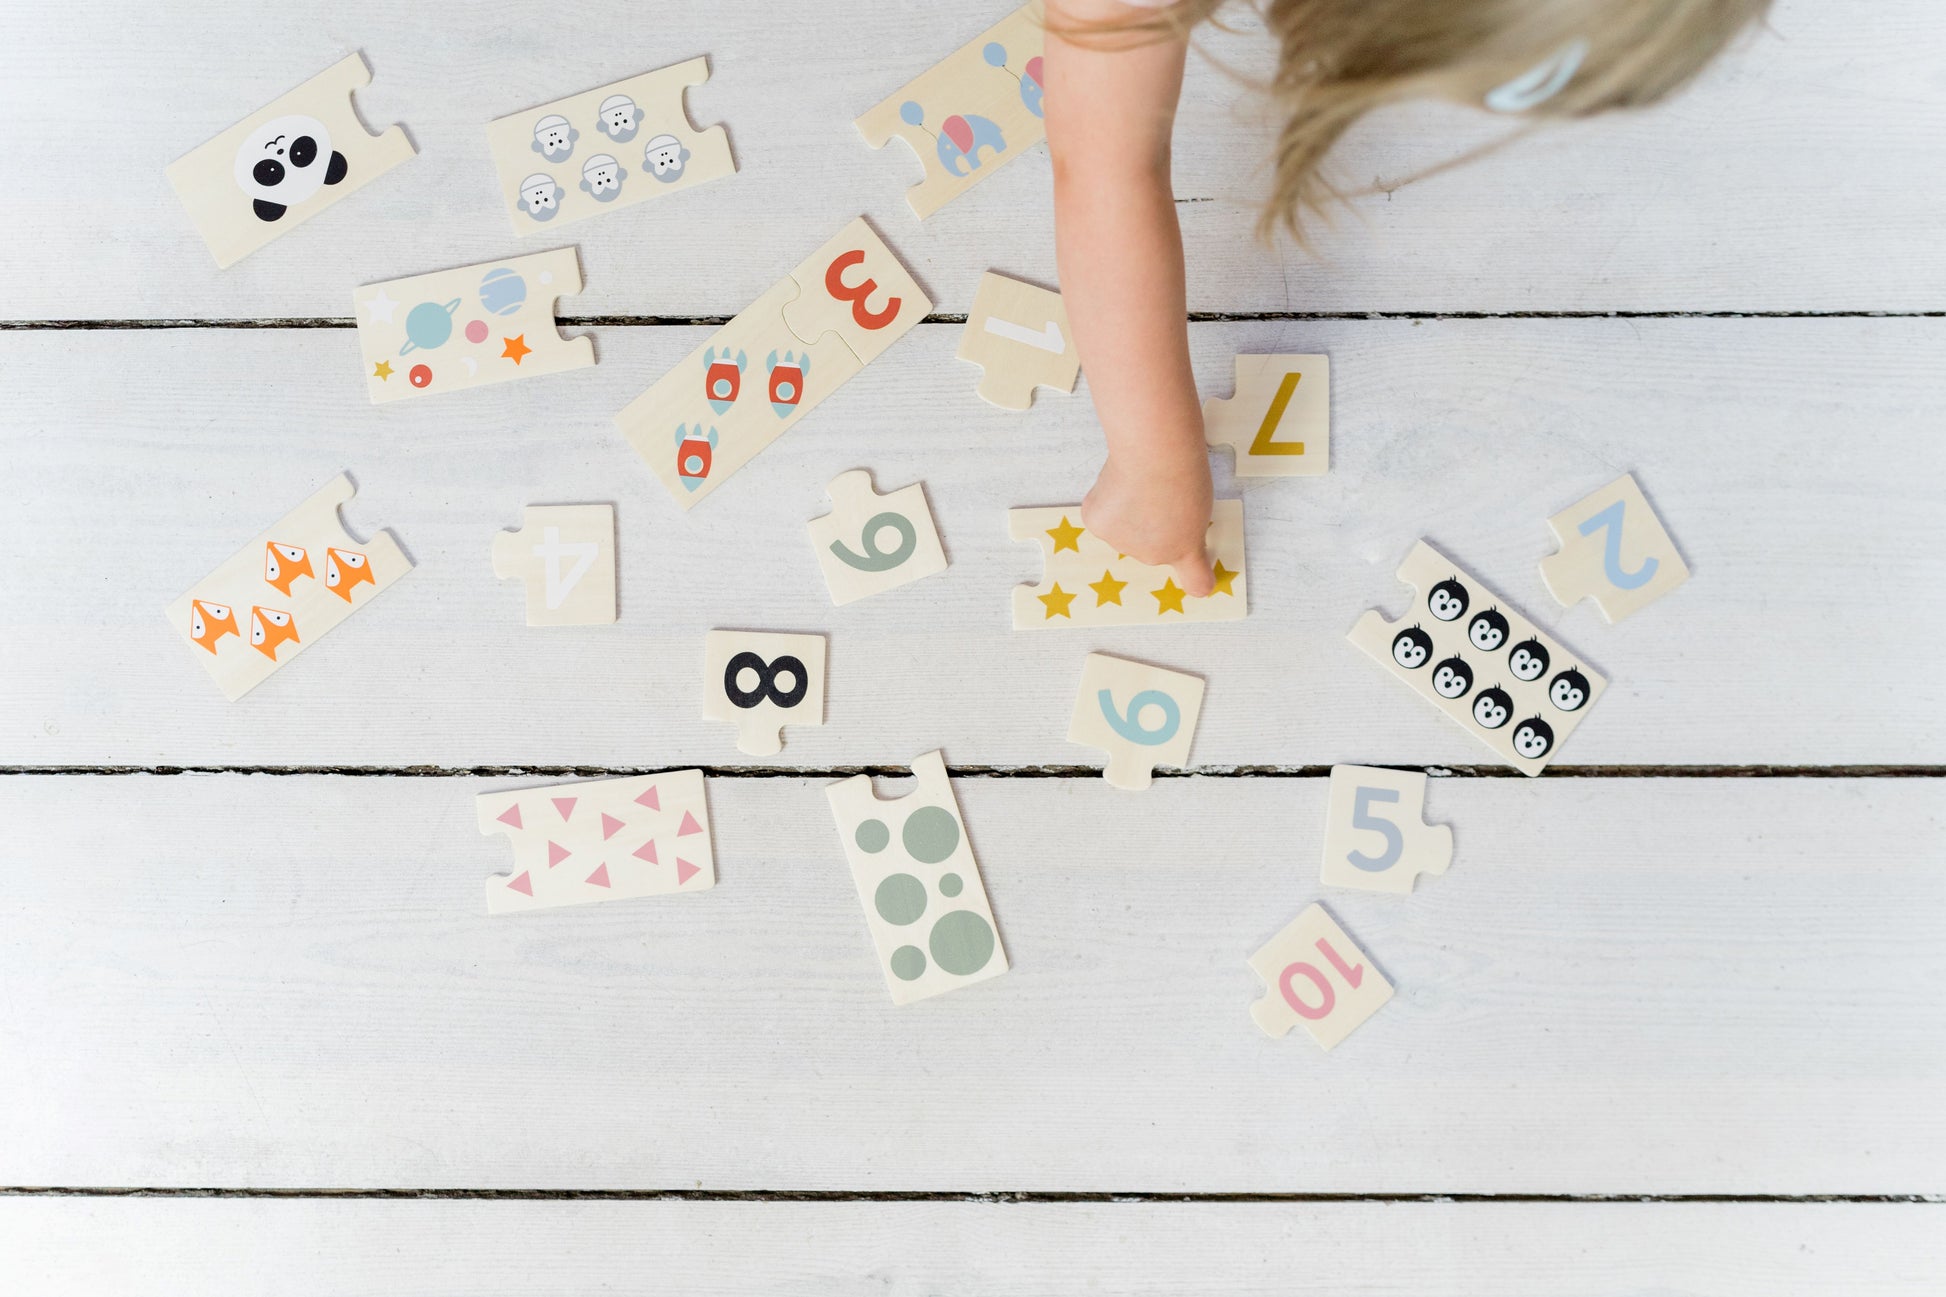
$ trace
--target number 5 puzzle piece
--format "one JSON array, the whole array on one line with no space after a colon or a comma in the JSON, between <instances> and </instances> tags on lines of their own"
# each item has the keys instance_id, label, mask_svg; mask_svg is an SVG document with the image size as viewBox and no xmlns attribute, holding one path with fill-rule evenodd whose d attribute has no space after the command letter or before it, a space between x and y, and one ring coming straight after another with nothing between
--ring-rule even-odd
<instances>
[{"instance_id":1,"label":"number 5 puzzle piece","mask_svg":"<svg viewBox=\"0 0 1946 1297\"><path fill-rule=\"evenodd\" d=\"M747 755L768 756L782 751L781 728L786 725L823 726L826 641L822 635L713 630L706 635L704 713L708 719L730 722L738 729L737 749Z\"/></svg>"},{"instance_id":2,"label":"number 5 puzzle piece","mask_svg":"<svg viewBox=\"0 0 1946 1297\"><path fill-rule=\"evenodd\" d=\"M1560 548L1540 561L1540 573L1552 596L1569 607L1584 597L1593 598L1608 623L1617 623L1681 585L1690 576L1685 563L1631 474L1626 474L1547 520Z\"/></svg>"},{"instance_id":3,"label":"number 5 puzzle piece","mask_svg":"<svg viewBox=\"0 0 1946 1297\"><path fill-rule=\"evenodd\" d=\"M712 841L702 771L686 770L634 777L578 782L476 796L476 821L482 835L504 834L513 850L514 871L485 879L486 904L489 915L712 888L715 882Z\"/></svg>"},{"instance_id":4,"label":"number 5 puzzle piece","mask_svg":"<svg viewBox=\"0 0 1946 1297\"><path fill-rule=\"evenodd\" d=\"M610 624L616 620L613 506L603 505L527 506L520 531L500 531L493 540L492 557L494 574L501 579L518 578L525 583L526 623L529 627Z\"/></svg>"},{"instance_id":5,"label":"number 5 puzzle piece","mask_svg":"<svg viewBox=\"0 0 1946 1297\"><path fill-rule=\"evenodd\" d=\"M1247 961L1267 987L1266 994L1251 1004L1250 1016L1268 1036L1282 1037L1299 1024L1323 1050L1331 1050L1393 997L1393 988L1322 906L1314 902Z\"/></svg>"},{"instance_id":6,"label":"number 5 puzzle piece","mask_svg":"<svg viewBox=\"0 0 1946 1297\"><path fill-rule=\"evenodd\" d=\"M1201 677L1099 653L1091 653L1086 660L1068 734L1068 741L1101 749L1109 755L1103 777L1115 788L1140 790L1150 786L1155 765L1186 766L1205 688Z\"/></svg>"},{"instance_id":7,"label":"number 5 puzzle piece","mask_svg":"<svg viewBox=\"0 0 1946 1297\"><path fill-rule=\"evenodd\" d=\"M1322 475L1328 470L1329 434L1329 360L1324 355L1239 355L1235 357L1235 395L1203 402L1206 443L1212 447L1229 447L1234 455L1234 473L1240 477Z\"/></svg>"},{"instance_id":8,"label":"number 5 puzzle piece","mask_svg":"<svg viewBox=\"0 0 1946 1297\"><path fill-rule=\"evenodd\" d=\"M1427 777L1425 773L1338 764L1331 769L1321 879L1325 884L1365 890L1410 894L1419 875L1443 875L1451 863L1454 840L1449 826L1425 824L1423 814Z\"/></svg>"},{"instance_id":9,"label":"number 5 puzzle piece","mask_svg":"<svg viewBox=\"0 0 1946 1297\"><path fill-rule=\"evenodd\" d=\"M840 606L944 571L948 565L921 484L915 483L883 496L875 492L870 471L857 468L841 474L828 484L827 493L834 503L832 511L807 523L811 542L834 605ZM894 539L889 546L882 543L888 531Z\"/></svg>"},{"instance_id":10,"label":"number 5 puzzle piece","mask_svg":"<svg viewBox=\"0 0 1946 1297\"><path fill-rule=\"evenodd\" d=\"M1214 563L1215 585L1209 597L1188 597L1168 569L1145 565L1123 555L1078 524L1080 506L1015 508L1009 511L1009 530L1012 540L1038 542L1044 559L1042 584L1014 586L1012 596L1014 630L1083 625L1152 625L1178 621L1240 620L1248 611L1244 555L1243 510L1241 499L1216 500L1206 544Z\"/></svg>"},{"instance_id":11,"label":"number 5 puzzle piece","mask_svg":"<svg viewBox=\"0 0 1946 1297\"><path fill-rule=\"evenodd\" d=\"M980 365L984 372L977 390L982 399L1000 408L1023 411L1031 407L1035 387L1046 387L1072 394L1080 367L1061 294L988 271L983 275L956 353L958 359Z\"/></svg>"}]
</instances>

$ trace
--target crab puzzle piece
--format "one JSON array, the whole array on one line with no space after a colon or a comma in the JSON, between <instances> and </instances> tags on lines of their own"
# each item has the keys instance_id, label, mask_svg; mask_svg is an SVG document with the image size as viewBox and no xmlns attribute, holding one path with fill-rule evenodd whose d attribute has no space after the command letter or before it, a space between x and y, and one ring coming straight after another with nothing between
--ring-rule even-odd
<instances>
[{"instance_id":1,"label":"crab puzzle piece","mask_svg":"<svg viewBox=\"0 0 1946 1297\"><path fill-rule=\"evenodd\" d=\"M1011 597L1015 630L1060 626L1149 625L1186 621L1235 620L1247 615L1242 501L1216 500L1207 544L1214 563L1216 585L1210 596L1188 597L1168 569L1146 565L1124 556L1080 526L1080 506L1019 508L1008 511L1011 540L1034 541L1040 544L1045 564L1041 584L1016 586Z\"/></svg>"},{"instance_id":2,"label":"crab puzzle piece","mask_svg":"<svg viewBox=\"0 0 1946 1297\"><path fill-rule=\"evenodd\" d=\"M477 825L482 835L504 834L513 850L514 871L485 879L486 907L490 915L710 888L715 884L712 843L702 771L688 770L625 778L577 782L476 796Z\"/></svg>"},{"instance_id":3,"label":"crab puzzle piece","mask_svg":"<svg viewBox=\"0 0 1946 1297\"><path fill-rule=\"evenodd\" d=\"M1205 688L1202 678L1101 653L1091 653L1086 660L1068 734L1068 741L1100 749L1109 755L1103 777L1114 787L1136 791L1150 786L1155 765L1186 766Z\"/></svg>"},{"instance_id":4,"label":"crab puzzle piece","mask_svg":"<svg viewBox=\"0 0 1946 1297\"><path fill-rule=\"evenodd\" d=\"M525 583L526 623L529 627L610 624L616 620L613 506L603 505L527 506L520 531L500 531L493 540L492 558L495 575L501 579L518 578Z\"/></svg>"},{"instance_id":5,"label":"crab puzzle piece","mask_svg":"<svg viewBox=\"0 0 1946 1297\"><path fill-rule=\"evenodd\" d=\"M1393 988L1322 906L1314 902L1247 961L1267 987L1266 993L1250 1005L1251 1018L1268 1035L1279 1039L1299 1024L1321 1048L1328 1052L1392 998Z\"/></svg>"},{"instance_id":6,"label":"crab puzzle piece","mask_svg":"<svg viewBox=\"0 0 1946 1297\"><path fill-rule=\"evenodd\" d=\"M1235 394L1230 398L1205 400L1203 407L1206 443L1212 447L1228 447L1234 454L1234 473L1240 477L1323 475L1328 469L1329 435L1329 361L1324 355L1239 355L1235 357Z\"/></svg>"},{"instance_id":7,"label":"crab puzzle piece","mask_svg":"<svg viewBox=\"0 0 1946 1297\"><path fill-rule=\"evenodd\" d=\"M906 142L923 163L925 179L907 190L907 202L918 218L926 217L1044 138L1042 59L1044 37L1041 4L1028 3L857 119L854 124L870 147L880 148L896 135Z\"/></svg>"},{"instance_id":8,"label":"crab puzzle piece","mask_svg":"<svg viewBox=\"0 0 1946 1297\"><path fill-rule=\"evenodd\" d=\"M697 130L687 118L684 91L709 79L708 58L698 57L492 121L488 127L489 143L509 213L518 234L529 234L549 223L566 224L735 173L736 167L723 126Z\"/></svg>"},{"instance_id":9,"label":"crab puzzle piece","mask_svg":"<svg viewBox=\"0 0 1946 1297\"><path fill-rule=\"evenodd\" d=\"M886 801L876 797L870 776L860 775L828 787L827 793L893 1004L903 1005L998 976L1009 968L979 871L940 751L915 758L910 769L919 786L905 797Z\"/></svg>"},{"instance_id":10,"label":"crab puzzle piece","mask_svg":"<svg viewBox=\"0 0 1946 1297\"><path fill-rule=\"evenodd\" d=\"M856 469L842 473L826 486L835 508L807 524L811 542L834 605L840 606L946 570L947 562L921 484L915 483L883 496L875 492L869 470Z\"/></svg>"},{"instance_id":11,"label":"crab puzzle piece","mask_svg":"<svg viewBox=\"0 0 1946 1297\"><path fill-rule=\"evenodd\" d=\"M708 719L730 722L737 728L739 752L764 757L782 751L781 728L786 725L823 726L823 695L827 643L822 635L713 630L706 635L704 713Z\"/></svg>"},{"instance_id":12,"label":"crab puzzle piece","mask_svg":"<svg viewBox=\"0 0 1946 1297\"><path fill-rule=\"evenodd\" d=\"M1453 855L1452 829L1444 825L1428 825L1422 820L1427 778L1425 773L1338 764L1331 769L1321 879L1327 885L1401 894L1412 892L1417 876L1444 874Z\"/></svg>"},{"instance_id":13,"label":"crab puzzle piece","mask_svg":"<svg viewBox=\"0 0 1946 1297\"><path fill-rule=\"evenodd\" d=\"M166 609L165 613L229 700L237 700L413 568L389 532L380 531L368 542L357 541L343 527L338 508L356 492L348 476L340 475L250 542Z\"/></svg>"},{"instance_id":14,"label":"crab puzzle piece","mask_svg":"<svg viewBox=\"0 0 1946 1297\"><path fill-rule=\"evenodd\" d=\"M1560 548L1540 561L1541 576L1553 597L1569 607L1585 596L1594 599L1607 623L1619 622L1678 587L1689 578L1687 566L1631 474L1626 474L1547 520Z\"/></svg>"},{"instance_id":15,"label":"crab puzzle piece","mask_svg":"<svg viewBox=\"0 0 1946 1297\"><path fill-rule=\"evenodd\" d=\"M1391 623L1375 610L1361 615L1347 639L1525 774L1539 775L1606 688L1605 680L1423 541L1416 543L1395 575L1419 592L1411 614Z\"/></svg>"},{"instance_id":16,"label":"crab puzzle piece","mask_svg":"<svg viewBox=\"0 0 1946 1297\"><path fill-rule=\"evenodd\" d=\"M352 106L351 93L371 82L371 74L361 54L354 53L171 164L166 174L220 268L226 268L415 155L414 147L397 124L374 136L367 132Z\"/></svg>"},{"instance_id":17,"label":"crab puzzle piece","mask_svg":"<svg viewBox=\"0 0 1946 1297\"><path fill-rule=\"evenodd\" d=\"M977 390L982 399L1000 408L1023 411L1031 407L1035 387L1048 387L1067 394L1073 391L1080 366L1061 294L988 271L983 275L956 354L958 359L980 365L984 372Z\"/></svg>"}]
</instances>

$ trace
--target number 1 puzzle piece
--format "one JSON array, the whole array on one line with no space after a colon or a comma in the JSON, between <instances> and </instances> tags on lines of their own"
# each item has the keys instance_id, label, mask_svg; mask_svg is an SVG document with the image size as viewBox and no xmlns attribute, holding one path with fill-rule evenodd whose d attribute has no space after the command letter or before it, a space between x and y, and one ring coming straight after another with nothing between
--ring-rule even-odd
<instances>
[{"instance_id":1,"label":"number 1 puzzle piece","mask_svg":"<svg viewBox=\"0 0 1946 1297\"><path fill-rule=\"evenodd\" d=\"M915 483L883 496L875 492L869 470L857 469L842 473L828 484L827 493L834 503L832 511L807 523L811 542L834 605L840 606L944 571L948 564L921 484ZM882 543L889 531L893 539L890 545Z\"/></svg>"},{"instance_id":2,"label":"number 1 puzzle piece","mask_svg":"<svg viewBox=\"0 0 1946 1297\"><path fill-rule=\"evenodd\" d=\"M1390 1000L1394 990L1320 903L1314 903L1247 960L1266 986L1266 994L1251 1004L1250 1016L1265 1033L1275 1038L1286 1035L1293 1025L1300 1025L1322 1049L1328 1052Z\"/></svg>"},{"instance_id":3,"label":"number 1 puzzle piece","mask_svg":"<svg viewBox=\"0 0 1946 1297\"><path fill-rule=\"evenodd\" d=\"M1235 392L1231 398L1205 400L1203 407L1206 443L1212 447L1228 447L1234 454L1234 473L1240 477L1322 475L1328 470L1329 434L1329 361L1324 355L1239 355L1235 357Z\"/></svg>"},{"instance_id":4,"label":"number 1 puzzle piece","mask_svg":"<svg viewBox=\"0 0 1946 1297\"><path fill-rule=\"evenodd\" d=\"M1046 387L1072 394L1080 367L1061 294L988 271L983 275L956 353L958 359L980 365L984 372L977 390L982 399L1002 409L1024 411L1031 407L1035 387Z\"/></svg>"},{"instance_id":5,"label":"number 1 puzzle piece","mask_svg":"<svg viewBox=\"0 0 1946 1297\"><path fill-rule=\"evenodd\" d=\"M1441 875L1449 868L1453 852L1453 836L1449 826L1425 824L1422 816L1428 776L1423 773L1338 764L1331 769L1321 877L1324 884L1373 891L1410 894L1419 875Z\"/></svg>"},{"instance_id":6,"label":"number 1 puzzle piece","mask_svg":"<svg viewBox=\"0 0 1946 1297\"><path fill-rule=\"evenodd\" d=\"M1547 520L1560 548L1540 561L1540 573L1552 596L1568 607L1585 597L1594 599L1607 623L1617 623L1681 585L1690 576L1686 564L1631 474L1626 474Z\"/></svg>"},{"instance_id":7,"label":"number 1 puzzle piece","mask_svg":"<svg viewBox=\"0 0 1946 1297\"><path fill-rule=\"evenodd\" d=\"M525 584L526 623L529 627L610 624L616 620L614 526L612 505L526 506L520 531L499 531L492 545L493 570L500 579L520 578Z\"/></svg>"},{"instance_id":8,"label":"number 1 puzzle piece","mask_svg":"<svg viewBox=\"0 0 1946 1297\"><path fill-rule=\"evenodd\" d=\"M1103 777L1115 788L1138 790L1149 788L1155 765L1186 766L1205 688L1200 677L1100 653L1091 653L1086 660L1068 734L1070 742L1098 748L1109 754Z\"/></svg>"},{"instance_id":9,"label":"number 1 puzzle piece","mask_svg":"<svg viewBox=\"0 0 1946 1297\"><path fill-rule=\"evenodd\" d=\"M482 835L504 834L513 850L514 870L485 880L486 906L490 915L710 888L715 884L712 840L701 770L686 770L634 777L577 782L476 796L476 819Z\"/></svg>"},{"instance_id":10,"label":"number 1 puzzle piece","mask_svg":"<svg viewBox=\"0 0 1946 1297\"><path fill-rule=\"evenodd\" d=\"M823 694L826 663L826 640L822 635L713 630L706 635L704 713L708 719L730 722L738 729L738 751L755 756L773 755L782 750L781 728L786 725L823 726Z\"/></svg>"},{"instance_id":11,"label":"number 1 puzzle piece","mask_svg":"<svg viewBox=\"0 0 1946 1297\"><path fill-rule=\"evenodd\" d=\"M1151 625L1169 622L1232 620L1248 615L1242 501L1235 499L1215 500L1207 545L1214 563L1215 588L1209 597L1188 597L1168 569L1146 565L1124 556L1080 526L1080 506L1019 508L1008 511L1011 540L1036 541L1045 559L1041 585L1017 585L1012 592L1013 624L1015 630L1060 626Z\"/></svg>"}]
</instances>

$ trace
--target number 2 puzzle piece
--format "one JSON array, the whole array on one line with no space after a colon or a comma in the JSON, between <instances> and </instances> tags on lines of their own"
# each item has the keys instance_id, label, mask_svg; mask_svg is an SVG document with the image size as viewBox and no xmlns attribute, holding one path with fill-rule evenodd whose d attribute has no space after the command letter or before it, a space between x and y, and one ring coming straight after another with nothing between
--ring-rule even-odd
<instances>
[{"instance_id":1,"label":"number 2 puzzle piece","mask_svg":"<svg viewBox=\"0 0 1946 1297\"><path fill-rule=\"evenodd\" d=\"M1266 994L1251 1004L1250 1016L1265 1033L1276 1038L1287 1034L1293 1025L1300 1025L1323 1050L1330 1051L1392 998L1393 988L1320 903L1313 903L1247 961L1267 987Z\"/></svg>"},{"instance_id":2,"label":"number 2 puzzle piece","mask_svg":"<svg viewBox=\"0 0 1946 1297\"><path fill-rule=\"evenodd\" d=\"M1205 688L1201 677L1099 653L1091 653L1086 660L1068 734L1068 741L1101 749L1109 755L1103 777L1115 788L1140 790L1150 786L1155 765L1186 766Z\"/></svg>"},{"instance_id":3,"label":"number 2 puzzle piece","mask_svg":"<svg viewBox=\"0 0 1946 1297\"><path fill-rule=\"evenodd\" d=\"M415 149L397 124L374 136L367 132L352 106L351 93L372 80L362 55L354 53L171 164L166 174L220 268L226 268L415 155Z\"/></svg>"},{"instance_id":4,"label":"number 2 puzzle piece","mask_svg":"<svg viewBox=\"0 0 1946 1297\"><path fill-rule=\"evenodd\" d=\"M710 888L715 884L712 841L701 770L686 770L634 777L577 782L476 796L477 824L482 835L504 834L513 850L514 871L485 879L486 906L490 915Z\"/></svg>"},{"instance_id":5,"label":"number 2 puzzle piece","mask_svg":"<svg viewBox=\"0 0 1946 1297\"><path fill-rule=\"evenodd\" d=\"M1331 769L1321 879L1327 885L1401 894L1412 892L1417 876L1444 874L1454 854L1451 828L1426 824L1422 819L1427 780L1425 773L1338 764Z\"/></svg>"},{"instance_id":6,"label":"number 2 puzzle piece","mask_svg":"<svg viewBox=\"0 0 1946 1297\"><path fill-rule=\"evenodd\" d=\"M1234 473L1240 477L1322 475L1328 470L1329 434L1329 361L1324 355L1239 355L1235 357L1235 392L1231 398L1204 401L1205 441L1212 447L1228 447L1234 454Z\"/></svg>"},{"instance_id":7,"label":"number 2 puzzle piece","mask_svg":"<svg viewBox=\"0 0 1946 1297\"><path fill-rule=\"evenodd\" d=\"M834 505L830 513L807 523L811 542L834 605L840 606L944 571L948 564L920 483L915 483L883 496L875 492L869 470L857 469L842 473L826 486ZM891 545L882 544L888 532L893 538Z\"/></svg>"},{"instance_id":8,"label":"number 2 puzzle piece","mask_svg":"<svg viewBox=\"0 0 1946 1297\"><path fill-rule=\"evenodd\" d=\"M604 505L527 506L520 531L499 531L492 545L493 569L497 578L520 578L525 584L526 623L529 627L610 624L616 620L613 506Z\"/></svg>"},{"instance_id":9,"label":"number 2 puzzle piece","mask_svg":"<svg viewBox=\"0 0 1946 1297\"><path fill-rule=\"evenodd\" d=\"M1017 508L1009 511L1010 539L1038 542L1045 560L1041 585L1013 587L1013 625L1016 630L1062 626L1151 625L1183 621L1235 620L1248 615L1242 501L1235 499L1216 500L1207 545L1214 562L1215 588L1209 597L1188 597L1168 569L1142 564L1119 553L1080 526L1080 506Z\"/></svg>"},{"instance_id":10,"label":"number 2 puzzle piece","mask_svg":"<svg viewBox=\"0 0 1946 1297\"><path fill-rule=\"evenodd\" d=\"M781 728L786 725L823 726L823 694L826 663L826 640L822 635L713 630L706 635L704 713L708 719L730 722L738 729L737 749L747 755L762 756L777 754L782 749Z\"/></svg>"},{"instance_id":11,"label":"number 2 puzzle piece","mask_svg":"<svg viewBox=\"0 0 1946 1297\"><path fill-rule=\"evenodd\" d=\"M1046 387L1072 394L1080 368L1061 294L988 271L983 275L955 356L984 368L977 391L983 400L1000 408L1018 411L1030 409L1035 387Z\"/></svg>"},{"instance_id":12,"label":"number 2 puzzle piece","mask_svg":"<svg viewBox=\"0 0 1946 1297\"><path fill-rule=\"evenodd\" d=\"M1626 474L1547 520L1560 548L1540 561L1540 573L1552 596L1568 607L1585 597L1594 599L1607 623L1617 623L1681 585L1690 576L1686 564L1631 474Z\"/></svg>"}]
</instances>

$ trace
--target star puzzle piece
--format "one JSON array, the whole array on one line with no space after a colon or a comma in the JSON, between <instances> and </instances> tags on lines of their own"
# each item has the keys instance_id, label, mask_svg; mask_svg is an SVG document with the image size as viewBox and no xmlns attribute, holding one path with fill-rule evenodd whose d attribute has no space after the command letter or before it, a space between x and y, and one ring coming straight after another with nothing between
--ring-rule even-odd
<instances>
[{"instance_id":1,"label":"star puzzle piece","mask_svg":"<svg viewBox=\"0 0 1946 1297\"><path fill-rule=\"evenodd\" d=\"M1009 510L1009 535L1016 541L1037 541L1042 549L1044 564L1042 584L1016 586L1011 597L1015 630L1058 626L1151 625L1169 622L1235 620L1247 615L1242 501L1216 500L1207 544L1215 565L1216 585L1211 595L1201 598L1188 597L1168 569L1146 565L1122 555L1080 526L1080 506L1020 508Z\"/></svg>"},{"instance_id":2,"label":"star puzzle piece","mask_svg":"<svg viewBox=\"0 0 1946 1297\"><path fill-rule=\"evenodd\" d=\"M925 178L907 191L907 202L918 218L926 217L1044 138L1042 60L1044 36L1039 0L1016 11L854 121L869 146L879 149L895 136L905 141L922 162Z\"/></svg>"},{"instance_id":3,"label":"star puzzle piece","mask_svg":"<svg viewBox=\"0 0 1946 1297\"><path fill-rule=\"evenodd\" d=\"M811 542L834 605L840 606L944 571L948 565L921 484L915 483L883 496L875 492L869 470L856 469L842 473L826 486L835 508L807 524Z\"/></svg>"},{"instance_id":4,"label":"star puzzle piece","mask_svg":"<svg viewBox=\"0 0 1946 1297\"><path fill-rule=\"evenodd\" d=\"M748 755L767 756L782 751L781 728L786 725L820 726L824 725L823 697L827 642L822 635L713 630L706 635L704 713L707 719L726 721L736 726L738 750Z\"/></svg>"},{"instance_id":5,"label":"star puzzle piece","mask_svg":"<svg viewBox=\"0 0 1946 1297\"><path fill-rule=\"evenodd\" d=\"M935 751L913 760L911 770L919 786L904 798L880 800L869 776L860 775L828 787L827 793L893 1004L903 1005L998 976L1009 969L976 860L973 855L941 752Z\"/></svg>"},{"instance_id":6,"label":"star puzzle piece","mask_svg":"<svg viewBox=\"0 0 1946 1297\"><path fill-rule=\"evenodd\" d=\"M1068 741L1101 749L1109 755L1103 777L1114 787L1136 791L1150 787L1155 765L1186 766L1205 688L1202 678L1101 653L1091 653L1086 660L1068 734Z\"/></svg>"},{"instance_id":7,"label":"star puzzle piece","mask_svg":"<svg viewBox=\"0 0 1946 1297\"><path fill-rule=\"evenodd\" d=\"M1265 982L1266 994L1250 1004L1250 1016L1267 1035L1280 1039L1295 1025L1300 1025L1323 1050L1330 1051L1392 998L1393 988L1322 906L1314 903L1247 960L1251 968Z\"/></svg>"},{"instance_id":8,"label":"star puzzle piece","mask_svg":"<svg viewBox=\"0 0 1946 1297\"><path fill-rule=\"evenodd\" d=\"M1423 541L1416 543L1395 575L1418 591L1412 615L1389 623L1377 610L1364 613L1347 636L1351 642L1517 768L1531 776L1541 773L1607 686L1604 679Z\"/></svg>"},{"instance_id":9,"label":"star puzzle piece","mask_svg":"<svg viewBox=\"0 0 1946 1297\"><path fill-rule=\"evenodd\" d=\"M237 700L413 568L389 532L380 531L368 543L355 540L343 526L338 508L356 492L348 476L340 475L250 542L167 608L164 615L192 647L228 700Z\"/></svg>"},{"instance_id":10,"label":"star puzzle piece","mask_svg":"<svg viewBox=\"0 0 1946 1297\"><path fill-rule=\"evenodd\" d=\"M577 782L476 796L476 821L482 835L504 834L513 850L514 871L485 879L486 908L491 915L711 888L715 885L712 841L701 770L688 770L625 778Z\"/></svg>"},{"instance_id":11,"label":"star puzzle piece","mask_svg":"<svg viewBox=\"0 0 1946 1297\"><path fill-rule=\"evenodd\" d=\"M492 548L493 571L500 579L519 578L525 583L526 623L529 627L610 624L616 620L613 506L603 505L529 506L524 510L521 530L504 530L495 535Z\"/></svg>"},{"instance_id":12,"label":"star puzzle piece","mask_svg":"<svg viewBox=\"0 0 1946 1297\"><path fill-rule=\"evenodd\" d=\"M1619 622L1683 584L1690 576L1686 564L1631 474L1626 474L1547 520L1560 548L1540 561L1541 576L1553 597L1568 607L1585 597L1594 599L1607 623Z\"/></svg>"},{"instance_id":13,"label":"star puzzle piece","mask_svg":"<svg viewBox=\"0 0 1946 1297\"><path fill-rule=\"evenodd\" d=\"M956 354L958 359L980 365L984 372L977 390L982 399L1000 408L1019 411L1030 409L1035 387L1046 387L1072 394L1080 368L1061 294L988 271L983 275Z\"/></svg>"},{"instance_id":14,"label":"star puzzle piece","mask_svg":"<svg viewBox=\"0 0 1946 1297\"><path fill-rule=\"evenodd\" d=\"M1409 895L1419 875L1444 875L1453 857L1452 829L1423 822L1423 811L1427 780L1425 773L1338 764L1331 769L1321 879L1327 885Z\"/></svg>"},{"instance_id":15,"label":"star puzzle piece","mask_svg":"<svg viewBox=\"0 0 1946 1297\"><path fill-rule=\"evenodd\" d=\"M1324 355L1239 355L1235 357L1235 395L1203 402L1206 443L1212 447L1228 447L1234 454L1234 473L1240 477L1323 475L1329 467L1329 361Z\"/></svg>"},{"instance_id":16,"label":"star puzzle piece","mask_svg":"<svg viewBox=\"0 0 1946 1297\"><path fill-rule=\"evenodd\" d=\"M361 54L354 53L171 164L166 174L220 268L226 268L415 155L415 149L397 124L374 136L367 132L352 106L351 93L371 82L371 74Z\"/></svg>"}]
</instances>

